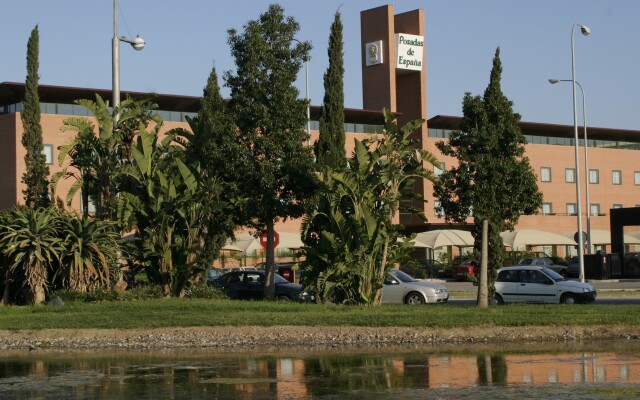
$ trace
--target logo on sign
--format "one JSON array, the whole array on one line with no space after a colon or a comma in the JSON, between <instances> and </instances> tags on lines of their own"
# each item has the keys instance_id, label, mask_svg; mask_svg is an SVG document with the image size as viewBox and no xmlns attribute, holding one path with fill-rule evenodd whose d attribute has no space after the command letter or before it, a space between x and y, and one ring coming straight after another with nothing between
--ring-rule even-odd
<instances>
[{"instance_id":1,"label":"logo on sign","mask_svg":"<svg viewBox=\"0 0 640 400\"><path fill-rule=\"evenodd\" d=\"M368 43L365 46L365 52L366 66L370 66L384 63L383 62L383 53L382 40Z\"/></svg>"}]
</instances>

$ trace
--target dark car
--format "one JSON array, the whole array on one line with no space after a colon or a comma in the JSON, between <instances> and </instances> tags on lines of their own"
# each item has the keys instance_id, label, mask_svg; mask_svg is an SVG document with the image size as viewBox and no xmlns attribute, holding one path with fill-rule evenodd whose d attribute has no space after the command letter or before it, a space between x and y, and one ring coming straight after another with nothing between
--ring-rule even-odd
<instances>
[{"instance_id":1,"label":"dark car","mask_svg":"<svg viewBox=\"0 0 640 400\"><path fill-rule=\"evenodd\" d=\"M281 276L288 281L294 283L300 283L303 271L299 269L299 263L295 262L276 262L274 265L277 274ZM257 269L261 270L265 270L266 263L263 262L256 265Z\"/></svg>"},{"instance_id":2,"label":"dark car","mask_svg":"<svg viewBox=\"0 0 640 400\"><path fill-rule=\"evenodd\" d=\"M265 272L257 270L255 271L233 271L225 274L213 281L213 286L220 288L231 299L249 299L260 300L264 299L265 277ZM291 283L279 275L275 274L275 293L276 299L284 301L305 301L313 299L303 290L302 285Z\"/></svg>"},{"instance_id":3,"label":"dark car","mask_svg":"<svg viewBox=\"0 0 640 400\"><path fill-rule=\"evenodd\" d=\"M216 268L210 268L207 273L207 276L206 281L207 285L211 286L215 280L224 275L224 271L222 269Z\"/></svg>"}]
</instances>

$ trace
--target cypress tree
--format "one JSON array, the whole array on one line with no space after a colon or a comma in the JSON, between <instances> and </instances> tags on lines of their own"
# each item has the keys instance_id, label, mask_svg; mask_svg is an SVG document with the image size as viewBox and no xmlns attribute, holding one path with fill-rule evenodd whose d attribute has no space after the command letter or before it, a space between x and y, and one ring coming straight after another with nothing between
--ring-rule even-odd
<instances>
[{"instance_id":1,"label":"cypress tree","mask_svg":"<svg viewBox=\"0 0 640 400\"><path fill-rule=\"evenodd\" d=\"M344 88L343 79L344 75L343 28L340 12L336 12L331 28L328 51L329 66L324 76L324 86L325 92L321 110L319 138L315 149L318 164L337 169L342 169L346 165L345 146L344 113Z\"/></svg>"},{"instance_id":2,"label":"cypress tree","mask_svg":"<svg viewBox=\"0 0 640 400\"><path fill-rule=\"evenodd\" d=\"M39 36L38 25L32 30L27 47L27 73L21 118L23 126L22 144L26 150L25 161L26 169L21 182L27 186L23 192L25 203L29 208L46 207L51 203L49 196L48 179L49 169L46 163L46 158L43 152L44 148L40 120L40 105L38 92L39 48Z\"/></svg>"},{"instance_id":3,"label":"cypress tree","mask_svg":"<svg viewBox=\"0 0 640 400\"><path fill-rule=\"evenodd\" d=\"M434 196L439 199L448 221L464 223L472 213L474 221L474 248L479 254L482 242L482 221L487 220L489 224L489 246L488 253L489 281L492 288L496 269L502 266L503 243L499 232L513 229L521 215L533 215L542 204L542 195L538 188L535 174L525 154L526 140L519 127L520 114L513 112L513 103L503 93L500 85L502 70L499 47L495 53L489 84L482 97L466 93L463 102L463 116L459 131L452 132L448 142L439 142L435 144L444 155L458 158L458 166L445 171L440 177L441 183L435 187Z\"/></svg>"}]
</instances>

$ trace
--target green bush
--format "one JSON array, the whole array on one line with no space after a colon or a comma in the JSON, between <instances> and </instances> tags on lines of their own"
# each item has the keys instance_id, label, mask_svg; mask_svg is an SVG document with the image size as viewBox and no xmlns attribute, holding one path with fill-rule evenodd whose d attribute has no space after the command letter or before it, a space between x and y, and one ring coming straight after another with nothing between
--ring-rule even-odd
<instances>
[{"instance_id":1,"label":"green bush","mask_svg":"<svg viewBox=\"0 0 640 400\"><path fill-rule=\"evenodd\" d=\"M206 285L199 285L192 288L187 292L186 298L193 299L199 299L218 300L227 299L226 295L220 290Z\"/></svg>"}]
</instances>

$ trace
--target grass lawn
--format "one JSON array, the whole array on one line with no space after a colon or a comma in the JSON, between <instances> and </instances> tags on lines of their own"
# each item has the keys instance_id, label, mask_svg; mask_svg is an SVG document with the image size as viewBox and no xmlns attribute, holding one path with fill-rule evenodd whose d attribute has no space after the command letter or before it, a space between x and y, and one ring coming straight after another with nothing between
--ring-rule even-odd
<instances>
[{"instance_id":1,"label":"grass lawn","mask_svg":"<svg viewBox=\"0 0 640 400\"><path fill-rule=\"evenodd\" d=\"M150 300L105 302L98 303L68 302L62 307L43 306L9 307L0 308L0 329L7 330L52 329L79 329L108 328L119 329L206 326L265 326L284 325L317 326L421 327L447 328L481 326L626 325L640 325L640 305L515 305L493 306L487 309L480 309L474 306L446 304L419 306L398 305L370 306L342 306L277 302L183 299Z\"/></svg>"}]
</instances>

